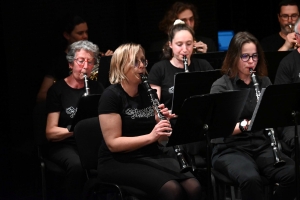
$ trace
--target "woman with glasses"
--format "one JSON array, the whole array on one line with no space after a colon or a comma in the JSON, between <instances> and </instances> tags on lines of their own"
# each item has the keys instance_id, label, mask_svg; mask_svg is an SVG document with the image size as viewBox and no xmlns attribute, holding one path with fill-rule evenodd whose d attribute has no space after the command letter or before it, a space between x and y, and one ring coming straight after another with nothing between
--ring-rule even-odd
<instances>
[{"instance_id":1,"label":"woman with glasses","mask_svg":"<svg viewBox=\"0 0 300 200\"><path fill-rule=\"evenodd\" d=\"M267 37L262 39L261 42L264 51L287 51L292 49L297 48L298 44L295 38L294 27L296 22L299 18L299 6L297 1L293 0L282 0L278 5L278 9L277 16L280 27L280 31Z\"/></svg>"},{"instance_id":2,"label":"woman with glasses","mask_svg":"<svg viewBox=\"0 0 300 200\"><path fill-rule=\"evenodd\" d=\"M99 64L99 50L97 45L85 40L73 43L69 48L66 57L69 64L69 68L73 71L70 75L63 79L58 81L48 89L46 104L48 115L46 129L46 136L49 142L48 155L49 159L59 165L66 170L67 174L65 182L65 188L64 199L79 199L81 194L82 188L84 181L84 174L78 154L77 148L73 134L69 129L73 119L77 111L77 104L86 91L85 85L84 74L89 77L94 66ZM88 80L88 85L90 94L102 94L103 88L99 82Z\"/></svg>"},{"instance_id":3,"label":"woman with glasses","mask_svg":"<svg viewBox=\"0 0 300 200\"><path fill-rule=\"evenodd\" d=\"M76 16L71 15L69 16L64 16L61 20L60 25L58 25L58 31L61 35L60 34L61 42L61 47L55 55L51 61L50 65L47 67L45 75L37 96L37 102L41 102L46 100L47 91L55 82L64 78L70 75L70 71L68 63L65 58L68 50L68 46L75 42L83 40L88 40L88 26L86 21L79 16L75 15ZM108 56L112 55L113 51L107 49L107 52L100 55L102 56Z\"/></svg>"},{"instance_id":4,"label":"woman with glasses","mask_svg":"<svg viewBox=\"0 0 300 200\"><path fill-rule=\"evenodd\" d=\"M172 129L168 120L160 120L157 115L154 109L147 90L142 84L142 80L140 74L147 74L146 70L147 62L145 56L144 50L139 44L129 43L118 47L111 58L110 74L109 78L112 85L106 88L101 97L98 108L99 120L104 140L99 150L98 163L98 176L101 181L115 183L119 185L129 186L144 192L144 196L137 196L141 198L170 200L179 199L200 199L201 188L199 183L190 172L186 173L180 173L180 168L177 160L166 155L159 148L160 142L160 138L170 136ZM169 114L168 109L163 104L157 105L164 116L168 119L174 116Z\"/></svg>"},{"instance_id":5,"label":"woman with glasses","mask_svg":"<svg viewBox=\"0 0 300 200\"><path fill-rule=\"evenodd\" d=\"M275 160L274 153L272 149L271 142L264 129L252 131L247 130L253 113L257 103L257 98L254 84L251 77L250 68L255 72L257 81L259 85L259 89L264 88L272 84L267 76L267 69L262 49L257 39L251 34L247 32L238 32L232 39L221 69L224 75L213 84L211 88L211 93L216 93L225 92L229 90L238 90L249 89L250 91L244 107L237 123L233 131L231 136L224 138L223 142L215 145L213 149L212 158L212 165L214 169L220 172L238 184L240 188L243 200L252 199L258 200L264 198L262 176L266 177L270 182L279 184L272 195L272 199L294 199L295 195L295 170L294 172L295 163L287 156L282 153L282 159L285 160L285 165L274 167Z\"/></svg>"}]
</instances>

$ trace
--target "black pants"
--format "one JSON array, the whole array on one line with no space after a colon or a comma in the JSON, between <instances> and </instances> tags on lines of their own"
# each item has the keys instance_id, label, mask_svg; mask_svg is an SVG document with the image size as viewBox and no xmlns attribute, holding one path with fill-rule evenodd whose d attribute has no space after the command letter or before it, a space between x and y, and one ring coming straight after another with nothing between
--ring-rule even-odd
<instances>
[{"instance_id":1,"label":"black pants","mask_svg":"<svg viewBox=\"0 0 300 200\"><path fill-rule=\"evenodd\" d=\"M84 181L84 171L81 165L81 164L77 149L75 145L59 143L58 143L51 146L48 151L48 155L49 159L61 166L63 168L67 171L67 175L66 177L64 186L65 190L64 199L81 199Z\"/></svg>"},{"instance_id":2,"label":"black pants","mask_svg":"<svg viewBox=\"0 0 300 200\"><path fill-rule=\"evenodd\" d=\"M273 166L274 162L274 156L273 151L270 145L253 146L251 150L248 145L246 149L241 146L231 146L229 147L225 144L219 144L214 147L213 152L212 164L214 169L222 173L239 184L243 200L258 200L263 199L263 184L261 179L261 175L265 177L272 182L279 183L279 185L274 194L272 199L282 199L291 200L295 198L295 165L294 161L286 155L282 154L282 158L287 162L284 166L276 168Z\"/></svg>"}]
</instances>

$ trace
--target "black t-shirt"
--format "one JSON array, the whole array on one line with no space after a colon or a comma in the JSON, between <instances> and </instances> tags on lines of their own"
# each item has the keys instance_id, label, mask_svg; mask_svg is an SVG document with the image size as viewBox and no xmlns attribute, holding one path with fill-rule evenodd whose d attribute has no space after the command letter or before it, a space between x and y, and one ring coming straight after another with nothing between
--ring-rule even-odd
<instances>
[{"instance_id":1,"label":"black t-shirt","mask_svg":"<svg viewBox=\"0 0 300 200\"><path fill-rule=\"evenodd\" d=\"M294 50L282 59L277 70L276 76L275 79L274 84L283 84L296 83L300 82L300 55L298 51L299 50Z\"/></svg>"},{"instance_id":2,"label":"black t-shirt","mask_svg":"<svg viewBox=\"0 0 300 200\"><path fill-rule=\"evenodd\" d=\"M49 88L47 95L46 103L47 107L47 112L49 113L56 112L60 112L60 114L58 124L59 127L67 127L67 126L72 124L72 121L77 111L77 105L79 101L79 100L83 95L85 92L85 88L77 89L72 88L66 83L64 79L58 81ZM103 91L103 87L99 83L95 81L89 80L88 82L90 90L90 94L101 94ZM72 136L72 139L68 138L65 139L65 141L69 141L74 140Z\"/></svg>"},{"instance_id":3,"label":"black t-shirt","mask_svg":"<svg viewBox=\"0 0 300 200\"><path fill-rule=\"evenodd\" d=\"M211 92L209 93L217 93L224 92L230 90L237 90L250 89L250 91L246 101L245 105L239 118L239 122L240 121L244 119L248 119L250 120L252 116L257 103L257 100L256 93L254 85L252 81L249 85L245 84L238 76L234 78L230 79L227 75L223 75L223 76L214 82L211 88ZM244 132L236 135L232 135L228 137L225 141L229 143L230 142L242 140L247 140L247 138L255 138L263 142L266 141L266 138L264 134L263 135L263 130L258 130L254 132ZM271 85L271 80L267 77L257 77L257 79L260 89L265 88L270 85Z\"/></svg>"},{"instance_id":4,"label":"black t-shirt","mask_svg":"<svg viewBox=\"0 0 300 200\"><path fill-rule=\"evenodd\" d=\"M154 64L150 71L148 76L148 80L149 84L151 84L156 85L161 87L161 95L160 102L165 104L166 107L171 108L172 106L172 102L174 86L174 75L179 72L184 72L184 68L177 68L171 64L172 63L168 60L163 60ZM190 72L199 71L215 70L213 68L207 60L201 59L191 58L191 62L188 68Z\"/></svg>"},{"instance_id":5,"label":"black t-shirt","mask_svg":"<svg viewBox=\"0 0 300 200\"><path fill-rule=\"evenodd\" d=\"M122 124L122 136L132 137L142 135L149 134L152 130L156 123L155 119L155 115L150 98L145 90L142 85L139 86L138 91L139 95L135 97L130 97L123 89L120 84L113 84L106 88L101 97L99 103L98 107L98 111L99 115L103 114L116 113L121 116ZM103 141L101 147L99 151L99 160L105 161L105 159L113 157L121 159L151 155L155 155L161 151L157 148L157 143L153 143L131 152L125 153L111 153Z\"/></svg>"}]
</instances>

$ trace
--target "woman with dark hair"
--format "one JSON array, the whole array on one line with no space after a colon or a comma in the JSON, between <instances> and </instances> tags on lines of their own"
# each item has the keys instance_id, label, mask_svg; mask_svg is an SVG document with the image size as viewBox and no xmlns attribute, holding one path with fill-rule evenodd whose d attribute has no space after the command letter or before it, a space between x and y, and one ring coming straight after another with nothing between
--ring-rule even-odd
<instances>
[{"instance_id":1,"label":"woman with dark hair","mask_svg":"<svg viewBox=\"0 0 300 200\"><path fill-rule=\"evenodd\" d=\"M163 56L165 59L154 64L149 72L148 81L153 89L156 89L160 102L164 103L166 107L171 108L172 104L174 81L174 75L179 72L184 72L183 56L187 56L188 68L189 72L198 71L214 70L207 60L201 59L192 58L193 52L194 36L194 32L192 28L180 20L176 20L175 25L170 28L168 35L168 43L164 47L163 52Z\"/></svg>"},{"instance_id":2,"label":"woman with dark hair","mask_svg":"<svg viewBox=\"0 0 300 200\"><path fill-rule=\"evenodd\" d=\"M213 84L211 88L211 93L216 93L225 92L229 90L238 90L249 89L250 91L244 107L237 123L233 131L231 136L225 138L220 142L214 146L212 156L212 164L214 169L224 174L239 185L243 200L252 199L258 200L264 199L262 176L266 177L270 182L274 182L279 184L273 194L272 199L294 199L295 195L295 162L281 152L283 160L285 160L285 165L274 167L275 160L270 139L265 129L247 131L248 126L257 103L257 98L254 84L251 77L250 69L254 71L256 75L260 90L269 86L271 82L267 75L267 68L263 52L261 46L256 38L251 34L247 32L239 32L232 38L221 70L224 75Z\"/></svg>"},{"instance_id":3,"label":"woman with dark hair","mask_svg":"<svg viewBox=\"0 0 300 200\"><path fill-rule=\"evenodd\" d=\"M182 2L175 2L166 13L163 19L161 20L159 24L159 29L165 33L168 34L170 29L177 18L183 21L195 31L196 31L197 28L199 24L199 19L196 6L190 3ZM217 51L217 49L214 41L210 38L198 35L194 38L193 44L194 52L197 53L201 53L212 52ZM161 51L162 48L166 41L167 40L161 40L163 41L158 41L152 44L149 50L150 51Z\"/></svg>"},{"instance_id":4,"label":"woman with dark hair","mask_svg":"<svg viewBox=\"0 0 300 200\"><path fill-rule=\"evenodd\" d=\"M51 63L47 69L47 70L37 96L37 102L40 102L46 100L47 90L57 81L66 78L71 72L69 68L68 62L66 60L66 55L68 48L68 46L75 42L83 40L88 40L88 26L86 21L79 16L75 15L76 16L68 16L63 18L62 25L58 27L62 37L62 49L56 53ZM106 53L102 53L102 56L107 56L112 55L113 51L109 50Z\"/></svg>"}]
</instances>

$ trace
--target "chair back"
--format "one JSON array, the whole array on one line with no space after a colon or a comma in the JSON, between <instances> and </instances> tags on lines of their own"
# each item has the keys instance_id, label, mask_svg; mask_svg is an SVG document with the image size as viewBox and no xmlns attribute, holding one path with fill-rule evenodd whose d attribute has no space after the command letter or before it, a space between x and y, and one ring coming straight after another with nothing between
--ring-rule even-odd
<instances>
[{"instance_id":1,"label":"chair back","mask_svg":"<svg viewBox=\"0 0 300 200\"><path fill-rule=\"evenodd\" d=\"M79 121L76 125L74 129L74 136L77 144L79 156L80 157L81 163L84 169L88 170L97 169L98 159L98 151L100 146L103 139L103 138L98 117L92 117L94 118L89 118Z\"/></svg>"}]
</instances>

